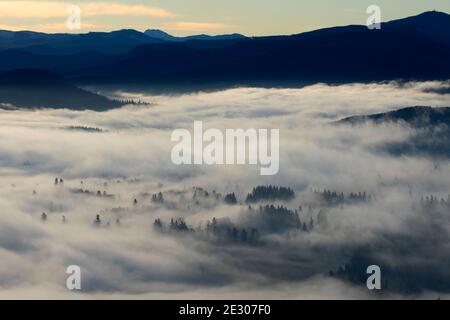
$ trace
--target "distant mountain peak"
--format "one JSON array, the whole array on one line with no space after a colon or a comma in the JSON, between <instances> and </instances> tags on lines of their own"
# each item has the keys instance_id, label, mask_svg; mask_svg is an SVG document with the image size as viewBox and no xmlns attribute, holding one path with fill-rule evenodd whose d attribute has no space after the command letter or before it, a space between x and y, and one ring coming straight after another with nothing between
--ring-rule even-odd
<instances>
[{"instance_id":1,"label":"distant mountain peak","mask_svg":"<svg viewBox=\"0 0 450 320\"><path fill-rule=\"evenodd\" d=\"M384 23L383 26L388 28L393 27L407 28L412 30L416 30L438 42L450 45L450 34L448 30L450 30L450 15L446 13L438 11L428 11L417 15Z\"/></svg>"},{"instance_id":2,"label":"distant mountain peak","mask_svg":"<svg viewBox=\"0 0 450 320\"><path fill-rule=\"evenodd\" d=\"M148 29L143 33L152 38L155 38L163 40L172 40L177 38L161 30L157 29Z\"/></svg>"},{"instance_id":3,"label":"distant mountain peak","mask_svg":"<svg viewBox=\"0 0 450 320\"><path fill-rule=\"evenodd\" d=\"M143 33L152 38L153 38L165 41L177 41L182 42L180 41L197 40L222 40L237 39L246 38L245 36L237 33L221 35L212 35L202 34L187 36L174 36L164 31L157 29L148 29Z\"/></svg>"},{"instance_id":4,"label":"distant mountain peak","mask_svg":"<svg viewBox=\"0 0 450 320\"><path fill-rule=\"evenodd\" d=\"M448 17L450 15L448 14L447 13L435 10L431 10L433 11L426 11L416 16L444 16Z\"/></svg>"},{"instance_id":5,"label":"distant mountain peak","mask_svg":"<svg viewBox=\"0 0 450 320\"><path fill-rule=\"evenodd\" d=\"M394 20L384 23L387 24L403 23L407 22L409 23L414 22L431 23L437 20L437 21L442 20L448 20L450 17L450 15L444 12L434 10L432 11L428 11L421 13L417 15L411 16L404 18Z\"/></svg>"}]
</instances>

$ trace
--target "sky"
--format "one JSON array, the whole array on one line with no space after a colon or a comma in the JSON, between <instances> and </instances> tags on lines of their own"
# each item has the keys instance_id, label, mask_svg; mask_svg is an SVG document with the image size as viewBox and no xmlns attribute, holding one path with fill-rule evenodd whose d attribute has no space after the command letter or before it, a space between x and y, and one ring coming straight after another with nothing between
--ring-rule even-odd
<instances>
[{"instance_id":1,"label":"sky","mask_svg":"<svg viewBox=\"0 0 450 320\"><path fill-rule=\"evenodd\" d=\"M378 5L381 9L382 20L386 21L417 14L424 11L435 10L450 13L450 1L444 0L321 0L191 0L121 0L111 1L93 0L47 1L0 0L0 29L9 30L30 30L54 33L59 32L73 32L80 33L92 31L108 31L120 29L136 29L142 31L148 29L161 29L176 35L183 35L203 33L210 34L241 33L250 36L255 35L293 34L330 26L353 24L365 24L368 17L366 10L371 5ZM69 5L78 5L81 9L81 29L71 30L67 29L67 20L70 14L66 11Z\"/></svg>"}]
</instances>

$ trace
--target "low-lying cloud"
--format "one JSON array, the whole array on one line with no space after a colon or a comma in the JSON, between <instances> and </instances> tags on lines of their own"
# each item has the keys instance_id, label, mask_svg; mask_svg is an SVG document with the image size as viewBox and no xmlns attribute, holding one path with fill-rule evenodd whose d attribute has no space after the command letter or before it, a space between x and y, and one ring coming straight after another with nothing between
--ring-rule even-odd
<instances>
[{"instance_id":1,"label":"low-lying cloud","mask_svg":"<svg viewBox=\"0 0 450 320\"><path fill-rule=\"evenodd\" d=\"M450 242L448 207L440 202L450 194L449 160L411 154L400 157L376 150L377 145L408 138L412 129L393 124L376 126L369 124L356 127L330 125L334 121L351 115L381 112L414 105L449 106L449 97L425 89L438 88L444 84L433 82L402 85L393 83L335 86L317 85L300 89L274 89L240 88L216 92L174 96L156 96L118 92L114 94L139 98L156 104L151 106L130 106L102 113L62 110L0 111L0 170L3 182L0 188L0 297L123 298L349 298L448 297L449 288L437 283L450 279L450 262L445 258ZM172 129L192 128L194 120L200 120L209 128L280 128L280 173L273 177L261 177L256 166L175 166L170 159ZM272 201L293 211L297 209L301 221L309 223L312 218L315 226L310 231L267 228L258 215L248 219L248 206L244 200L255 185L286 185L294 189L296 196L292 201ZM259 225L259 244L230 243L204 236L206 226L214 217L223 225L250 230ZM380 263L391 285L380 294L371 293L355 275L360 261ZM325 189L343 193L347 199L351 193L365 192L372 200L363 202L347 200L340 205L329 204L320 194ZM74 294L65 288L66 267L74 264L82 267L82 291ZM157 218L165 224L182 217L193 233L157 232L152 225ZM235 192L238 204L229 206L211 196ZM164 204L152 202L152 195L161 192L165 196ZM194 187L200 187L208 192L208 197L196 195ZM68 129L86 127L102 129L95 131ZM94 221L99 213L102 227L95 227ZM40 221L43 211L49 216L46 222ZM437 198L437 204L429 203L431 194ZM65 182L54 184L55 177L61 177Z\"/></svg>"}]
</instances>

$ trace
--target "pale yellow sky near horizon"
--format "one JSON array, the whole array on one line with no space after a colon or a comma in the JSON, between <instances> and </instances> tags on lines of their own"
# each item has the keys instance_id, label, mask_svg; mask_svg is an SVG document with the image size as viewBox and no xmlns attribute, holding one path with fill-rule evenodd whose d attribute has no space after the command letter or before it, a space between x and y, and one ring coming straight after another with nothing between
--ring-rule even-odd
<instances>
[{"instance_id":1,"label":"pale yellow sky near horizon","mask_svg":"<svg viewBox=\"0 0 450 320\"><path fill-rule=\"evenodd\" d=\"M291 34L331 26L353 24L365 24L368 16L366 11L368 6L374 4L380 7L383 21L400 18L431 10L450 12L450 0L398 0L394 1L382 0L321 0L240 0L126 0L107 1L97 0L0 0L0 30L29 30L54 33L59 32L73 32L80 33L92 31L108 31L127 28L139 30L152 29L161 29L176 35L183 35L200 33L215 34L231 33L235 32L250 35ZM70 14L67 10L70 5L78 5L81 10L81 30L68 30L66 22Z\"/></svg>"}]
</instances>

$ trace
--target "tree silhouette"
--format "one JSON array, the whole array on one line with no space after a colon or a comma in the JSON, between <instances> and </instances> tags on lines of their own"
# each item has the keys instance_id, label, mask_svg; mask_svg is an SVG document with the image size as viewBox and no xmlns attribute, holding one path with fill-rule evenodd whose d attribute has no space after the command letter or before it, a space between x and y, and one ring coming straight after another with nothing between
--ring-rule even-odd
<instances>
[{"instance_id":1,"label":"tree silhouette","mask_svg":"<svg viewBox=\"0 0 450 320\"><path fill-rule=\"evenodd\" d=\"M247 195L246 202L249 203L254 203L265 200L286 200L284 201L292 200L295 196L294 191L290 188L274 186L268 185L270 186L258 186L253 189L251 193Z\"/></svg>"},{"instance_id":2,"label":"tree silhouette","mask_svg":"<svg viewBox=\"0 0 450 320\"><path fill-rule=\"evenodd\" d=\"M101 219L99 214L97 214L95 219L94 221L94 225L96 226L100 226L102 222L101 223Z\"/></svg>"},{"instance_id":3,"label":"tree silhouette","mask_svg":"<svg viewBox=\"0 0 450 320\"><path fill-rule=\"evenodd\" d=\"M233 205L237 204L237 200L234 192L230 194L228 194L224 197L224 201L226 204Z\"/></svg>"}]
</instances>

